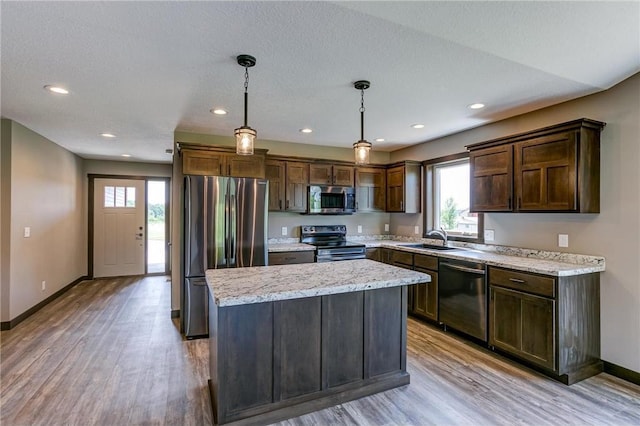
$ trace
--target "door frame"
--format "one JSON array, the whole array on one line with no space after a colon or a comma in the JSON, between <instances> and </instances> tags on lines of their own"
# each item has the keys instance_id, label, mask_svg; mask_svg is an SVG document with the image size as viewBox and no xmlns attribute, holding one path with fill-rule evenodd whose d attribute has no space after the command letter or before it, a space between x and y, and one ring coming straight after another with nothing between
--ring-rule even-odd
<instances>
[{"instance_id":1,"label":"door frame","mask_svg":"<svg viewBox=\"0 0 640 426\"><path fill-rule=\"evenodd\" d=\"M94 278L94 247L94 218L95 214L94 209L95 183L95 179L143 180L145 185L144 214L145 229L146 228L148 219L148 207L146 190L148 189L148 181L153 180L166 182L165 189L165 273L155 273L150 275L163 275L171 274L171 269L170 256L166 254L171 252L168 245L170 238L170 207L171 202L170 197L171 192L170 187L171 177L142 176L122 175L100 174L88 174L88 197L87 201L88 207L88 217L87 274L90 280ZM144 275L149 275L147 272L148 268L147 252L148 250L147 239L145 235L144 244Z\"/></svg>"}]
</instances>

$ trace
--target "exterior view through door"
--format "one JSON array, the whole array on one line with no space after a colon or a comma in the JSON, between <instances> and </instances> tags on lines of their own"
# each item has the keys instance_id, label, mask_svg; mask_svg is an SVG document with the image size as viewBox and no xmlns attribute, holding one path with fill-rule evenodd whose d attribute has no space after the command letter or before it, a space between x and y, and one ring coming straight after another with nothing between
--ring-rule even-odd
<instances>
[{"instance_id":1,"label":"exterior view through door","mask_svg":"<svg viewBox=\"0 0 640 426\"><path fill-rule=\"evenodd\" d=\"M93 273L94 277L105 277L135 275L145 274L145 180L114 179L96 178L94 182L94 212Z\"/></svg>"}]
</instances>

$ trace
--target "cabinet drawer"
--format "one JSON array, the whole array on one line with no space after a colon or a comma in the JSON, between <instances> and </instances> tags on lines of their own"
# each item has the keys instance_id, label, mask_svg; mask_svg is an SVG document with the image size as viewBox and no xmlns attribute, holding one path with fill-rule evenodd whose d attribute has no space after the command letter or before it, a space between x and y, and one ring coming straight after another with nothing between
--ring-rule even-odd
<instances>
[{"instance_id":1,"label":"cabinet drawer","mask_svg":"<svg viewBox=\"0 0 640 426\"><path fill-rule=\"evenodd\" d=\"M269 265L284 265L288 264L309 263L313 263L315 255L314 256L314 251L301 251L299 252L273 252L268 254Z\"/></svg>"},{"instance_id":2,"label":"cabinet drawer","mask_svg":"<svg viewBox=\"0 0 640 426\"><path fill-rule=\"evenodd\" d=\"M391 256L391 264L399 264L403 266L408 266L410 269L413 265L413 254L405 252L393 250Z\"/></svg>"},{"instance_id":3,"label":"cabinet drawer","mask_svg":"<svg viewBox=\"0 0 640 426\"><path fill-rule=\"evenodd\" d=\"M438 271L438 261L437 257L417 254L414 257L414 265L417 269L418 267Z\"/></svg>"},{"instance_id":4,"label":"cabinet drawer","mask_svg":"<svg viewBox=\"0 0 640 426\"><path fill-rule=\"evenodd\" d=\"M509 288L542 296L555 298L555 278L534 275L532 274L491 267L489 269L489 279L491 284Z\"/></svg>"}]
</instances>

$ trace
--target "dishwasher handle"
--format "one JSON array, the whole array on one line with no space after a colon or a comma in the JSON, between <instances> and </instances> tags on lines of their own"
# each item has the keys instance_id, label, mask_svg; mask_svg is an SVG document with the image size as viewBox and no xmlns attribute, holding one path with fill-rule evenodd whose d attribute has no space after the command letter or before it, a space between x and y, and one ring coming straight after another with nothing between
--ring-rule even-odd
<instances>
[{"instance_id":1,"label":"dishwasher handle","mask_svg":"<svg viewBox=\"0 0 640 426\"><path fill-rule=\"evenodd\" d=\"M472 268L454 264L443 262L442 262L438 265L455 270L474 274L479 275L485 275L486 273L484 269L480 269Z\"/></svg>"}]
</instances>

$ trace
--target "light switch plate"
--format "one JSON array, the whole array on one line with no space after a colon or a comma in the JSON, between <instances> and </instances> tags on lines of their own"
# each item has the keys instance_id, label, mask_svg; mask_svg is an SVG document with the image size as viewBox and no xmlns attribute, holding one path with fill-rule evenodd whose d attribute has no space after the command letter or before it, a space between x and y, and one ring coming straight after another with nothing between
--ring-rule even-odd
<instances>
[{"instance_id":1,"label":"light switch plate","mask_svg":"<svg viewBox=\"0 0 640 426\"><path fill-rule=\"evenodd\" d=\"M415 226L414 228L414 232L417 236L418 235L420 234L420 230L419 226Z\"/></svg>"},{"instance_id":2,"label":"light switch plate","mask_svg":"<svg viewBox=\"0 0 640 426\"><path fill-rule=\"evenodd\" d=\"M568 234L558 234L558 246L561 247L569 247L569 245Z\"/></svg>"},{"instance_id":3,"label":"light switch plate","mask_svg":"<svg viewBox=\"0 0 640 426\"><path fill-rule=\"evenodd\" d=\"M389 232L390 228L389 229L389 224L384 224L384 230L385 232Z\"/></svg>"},{"instance_id":4,"label":"light switch plate","mask_svg":"<svg viewBox=\"0 0 640 426\"><path fill-rule=\"evenodd\" d=\"M288 230L286 226L281 228L281 235L283 236L287 236L288 232Z\"/></svg>"},{"instance_id":5,"label":"light switch plate","mask_svg":"<svg viewBox=\"0 0 640 426\"><path fill-rule=\"evenodd\" d=\"M488 229L484 230L484 238L485 242L489 242L494 241L495 233L493 229Z\"/></svg>"},{"instance_id":6,"label":"light switch plate","mask_svg":"<svg viewBox=\"0 0 640 426\"><path fill-rule=\"evenodd\" d=\"M30 227L25 227L24 230L24 238L29 238L31 233L31 231Z\"/></svg>"},{"instance_id":7,"label":"light switch plate","mask_svg":"<svg viewBox=\"0 0 640 426\"><path fill-rule=\"evenodd\" d=\"M358 225L357 227L357 231L358 233L362 233L362 225Z\"/></svg>"}]
</instances>

